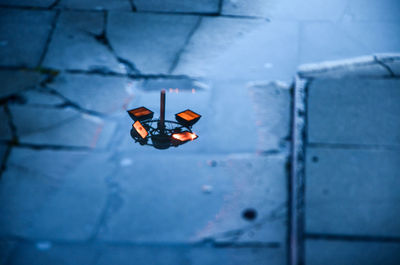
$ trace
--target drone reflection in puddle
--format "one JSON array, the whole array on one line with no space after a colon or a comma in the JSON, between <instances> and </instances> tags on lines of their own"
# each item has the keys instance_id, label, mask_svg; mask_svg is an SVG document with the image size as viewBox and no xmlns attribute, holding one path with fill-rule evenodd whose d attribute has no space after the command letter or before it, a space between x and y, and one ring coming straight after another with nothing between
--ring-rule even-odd
<instances>
[{"instance_id":1,"label":"drone reflection in puddle","mask_svg":"<svg viewBox=\"0 0 400 265\"><path fill-rule=\"evenodd\" d=\"M147 145L152 146L158 149L166 149L172 146L176 147L183 144L198 138L198 136L192 131L192 127L202 116L188 109L175 115L176 121L165 120L165 90L162 90L160 100L160 119L153 119L154 112L144 107L135 108L127 111L130 116L134 121L131 131L131 136L135 141L142 145Z\"/></svg>"}]
</instances>

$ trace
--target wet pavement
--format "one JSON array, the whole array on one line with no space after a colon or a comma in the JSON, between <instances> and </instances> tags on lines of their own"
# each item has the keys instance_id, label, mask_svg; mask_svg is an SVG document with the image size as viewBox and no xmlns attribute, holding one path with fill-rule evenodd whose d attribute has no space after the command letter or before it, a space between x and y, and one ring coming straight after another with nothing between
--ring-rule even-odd
<instances>
[{"instance_id":1,"label":"wet pavement","mask_svg":"<svg viewBox=\"0 0 400 265\"><path fill-rule=\"evenodd\" d=\"M52 1L0 0L0 141L1 174L0 181L0 264L131 264L133 260L138 264L288 264L289 215L289 186L293 82L300 64L379 53L400 52L399 17L400 6L396 1L386 0L379 7L373 1L363 4L359 1L328 1L325 5L313 0L308 7L300 1L228 1L206 0L190 3L179 1L143 1L139 0L97 1L60 0ZM167 89L166 119L174 120L174 114L189 108L203 116L193 129L200 138L177 148L158 150L134 142L129 133L132 123L126 109L145 106L159 115L159 91ZM365 104L358 115L365 120L352 134L341 134L341 129L330 125L337 122L337 115L346 116L349 110L339 106L337 110L325 114L318 104L310 106L310 126L309 138L319 143L353 144L365 128L380 121L368 121L364 115L370 105ZM389 115L398 109L395 96L387 108L377 106L383 124L364 140L380 139L373 144L383 145L398 141L396 131L398 119ZM386 68L379 64L368 65L364 73L369 76L389 74L387 69L398 75L398 61L382 56ZM386 93L375 92L377 84L368 81L361 87L371 87L371 93L385 99L396 93L397 83L389 86ZM316 78L325 73L300 70L300 75ZM317 101L335 96L316 91ZM333 70L339 72L353 72L352 67ZM327 88L338 84L321 81ZM359 90L350 83L351 95ZM318 227L326 222L315 218ZM357 104L370 101L361 98ZM307 248L316 244L307 242ZM336 247L328 244L327 249Z\"/></svg>"},{"instance_id":2,"label":"wet pavement","mask_svg":"<svg viewBox=\"0 0 400 265\"><path fill-rule=\"evenodd\" d=\"M394 72L400 63L399 55L367 56L344 61L302 66L299 79L306 83L301 87L298 79L296 91L307 91L303 101L307 109L306 117L298 116L298 120L306 121L304 143L305 150L305 161L299 161L301 166L305 166L305 171L299 175L304 189L300 189L300 193L305 200L303 204L305 214L300 221L304 222L305 258L306 264L347 264L350 260L352 264L398 264L400 260L400 226L399 217L400 209L397 202L399 198L400 142L400 84L399 75Z\"/></svg>"}]
</instances>

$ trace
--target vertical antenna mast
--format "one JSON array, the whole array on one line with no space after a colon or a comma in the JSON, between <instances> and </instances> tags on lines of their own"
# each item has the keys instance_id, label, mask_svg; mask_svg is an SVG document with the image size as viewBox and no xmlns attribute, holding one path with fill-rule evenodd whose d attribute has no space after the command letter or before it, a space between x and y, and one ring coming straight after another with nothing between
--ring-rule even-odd
<instances>
[{"instance_id":1,"label":"vertical antenna mast","mask_svg":"<svg viewBox=\"0 0 400 265\"><path fill-rule=\"evenodd\" d=\"M164 131L165 125L165 112L166 92L164 88L162 91L161 89L160 100L160 120L158 126L161 131Z\"/></svg>"}]
</instances>

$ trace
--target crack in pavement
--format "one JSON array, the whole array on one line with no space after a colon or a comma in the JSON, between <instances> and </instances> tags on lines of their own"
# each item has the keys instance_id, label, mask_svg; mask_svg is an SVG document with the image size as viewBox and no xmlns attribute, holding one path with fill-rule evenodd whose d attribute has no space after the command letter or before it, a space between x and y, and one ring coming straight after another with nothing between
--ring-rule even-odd
<instances>
[{"instance_id":1,"label":"crack in pavement","mask_svg":"<svg viewBox=\"0 0 400 265\"><path fill-rule=\"evenodd\" d=\"M83 113L101 118L103 118L107 116L99 112L91 110L81 107L78 103L74 102L68 98L66 97L56 90L50 87L46 86L50 93L61 98L61 99L65 101L65 103L54 107L55 108L66 108L70 107L79 112L79 113Z\"/></svg>"},{"instance_id":2,"label":"crack in pavement","mask_svg":"<svg viewBox=\"0 0 400 265\"><path fill-rule=\"evenodd\" d=\"M238 15L220 14L217 12L188 12L168 11L162 12L164 11L132 11L138 13L155 14L179 15L195 16L210 17L222 17L238 19L247 19L264 20L268 22L272 21L269 18L265 17L246 15ZM15 9L35 11L54 10L47 7L29 6L10 5L4 4L0 4L0 8ZM93 12L95 13L104 12L104 10L96 9L86 9L76 8L64 7L57 10L67 11L86 12Z\"/></svg>"},{"instance_id":3,"label":"crack in pavement","mask_svg":"<svg viewBox=\"0 0 400 265\"><path fill-rule=\"evenodd\" d=\"M131 11L133 12L137 12L137 8L134 2L134 0L129 0L129 2L131 6Z\"/></svg>"},{"instance_id":4,"label":"crack in pavement","mask_svg":"<svg viewBox=\"0 0 400 265\"><path fill-rule=\"evenodd\" d=\"M50 94L55 96L63 100L65 102L64 103L51 107L57 109L70 107L81 113L82 113L95 116L102 118L106 117L105 116L105 115L101 113L81 107L78 103L74 102L68 98L63 95L59 92L50 86L54 81L57 76L61 73L57 70L43 68L39 69L44 73L47 74L46 78L40 83L40 87L44 89Z\"/></svg>"},{"instance_id":5,"label":"crack in pavement","mask_svg":"<svg viewBox=\"0 0 400 265\"><path fill-rule=\"evenodd\" d=\"M168 71L169 75L170 74L174 71L178 64L180 60L180 58L190 41L192 37L197 30L200 26L202 20L202 16L197 19L197 21L190 32L189 32L181 49L179 49Z\"/></svg>"},{"instance_id":6,"label":"crack in pavement","mask_svg":"<svg viewBox=\"0 0 400 265\"><path fill-rule=\"evenodd\" d=\"M5 104L4 106L4 110L8 120L7 121L7 122L12 134L12 138L11 143L15 143L16 145L19 141L16 126L14 123L12 115L10 110L8 104Z\"/></svg>"},{"instance_id":7,"label":"crack in pavement","mask_svg":"<svg viewBox=\"0 0 400 265\"><path fill-rule=\"evenodd\" d=\"M57 23L61 12L59 11L61 10L57 10L53 20L51 24L51 26L43 51L39 60L38 67L42 67L40 66L42 65L49 48L56 26Z\"/></svg>"},{"instance_id":8,"label":"crack in pavement","mask_svg":"<svg viewBox=\"0 0 400 265\"><path fill-rule=\"evenodd\" d=\"M395 77L396 76L395 74L390 67L380 60L379 60L377 56L374 56L374 60L380 65L386 69L389 73L391 77Z\"/></svg>"},{"instance_id":9,"label":"crack in pavement","mask_svg":"<svg viewBox=\"0 0 400 265\"><path fill-rule=\"evenodd\" d=\"M7 122L9 127L11 131L12 137L11 141L7 142L7 148L2 161L1 160L0 175L0 180L2 176L2 175L6 169L9 156L11 152L12 146L17 145L19 142L16 127L13 121L12 115L7 103L3 106L5 113L7 117Z\"/></svg>"},{"instance_id":10,"label":"crack in pavement","mask_svg":"<svg viewBox=\"0 0 400 265\"><path fill-rule=\"evenodd\" d=\"M107 224L111 218L113 214L114 214L120 210L124 203L124 201L121 195L122 188L116 178L118 170L120 170L120 167L116 166L112 173L105 178L105 180L108 191L106 202L98 220L94 227L92 234L89 239L89 241L96 241L99 235L103 230L103 229L107 229Z\"/></svg>"},{"instance_id":11,"label":"crack in pavement","mask_svg":"<svg viewBox=\"0 0 400 265\"><path fill-rule=\"evenodd\" d=\"M48 9L53 9L62 1L60 0L56 0L50 5L49 5Z\"/></svg>"},{"instance_id":12,"label":"crack in pavement","mask_svg":"<svg viewBox=\"0 0 400 265\"><path fill-rule=\"evenodd\" d=\"M0 179L1 179L3 174L5 171L7 167L7 162L9 157L11 153L12 146L9 144L8 144L2 160L0 166L1 166L0 169Z\"/></svg>"},{"instance_id":13,"label":"crack in pavement","mask_svg":"<svg viewBox=\"0 0 400 265\"><path fill-rule=\"evenodd\" d=\"M185 75L160 74L141 74L119 73L111 71L102 71L99 69L86 70L78 69L70 69L62 70L53 68L43 67L32 68L15 66L0 66L0 70L23 71L38 71L45 74L54 73L52 74L57 75L60 73L80 74L89 75L98 75L108 77L106 76L115 77L113 76L120 77L126 77L133 80L139 80L158 79L166 79L187 80L185 79L194 80L198 79ZM51 81L45 81L48 83Z\"/></svg>"},{"instance_id":14,"label":"crack in pavement","mask_svg":"<svg viewBox=\"0 0 400 265\"><path fill-rule=\"evenodd\" d=\"M217 14L220 15L222 14L222 12L224 0L219 0L218 5L218 9Z\"/></svg>"},{"instance_id":15,"label":"crack in pavement","mask_svg":"<svg viewBox=\"0 0 400 265\"><path fill-rule=\"evenodd\" d=\"M141 74L140 71L136 68L135 64L127 59L121 57L117 55L116 51L113 48L107 36L108 15L108 11L104 10L106 11L103 11L103 28L101 33L97 35L87 32L86 33L91 36L94 37L97 42L105 46L109 51L116 59L116 60L124 66L127 73L128 74Z\"/></svg>"},{"instance_id":16,"label":"crack in pavement","mask_svg":"<svg viewBox=\"0 0 400 265\"><path fill-rule=\"evenodd\" d=\"M29 149L34 150L56 150L75 151L93 151L93 148L80 146L67 146L59 145L39 144L21 143L17 143L15 144L9 143L10 145L10 147L16 147Z\"/></svg>"}]
</instances>

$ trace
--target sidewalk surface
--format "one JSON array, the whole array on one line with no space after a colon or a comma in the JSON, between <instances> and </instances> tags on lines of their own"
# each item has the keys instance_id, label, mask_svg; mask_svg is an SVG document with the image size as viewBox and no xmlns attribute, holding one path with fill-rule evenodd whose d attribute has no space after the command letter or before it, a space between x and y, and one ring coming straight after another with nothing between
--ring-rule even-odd
<instances>
[{"instance_id":1,"label":"sidewalk surface","mask_svg":"<svg viewBox=\"0 0 400 265\"><path fill-rule=\"evenodd\" d=\"M297 74L308 84L307 115L306 204L306 264L345 264L347 260L356 259L362 249L377 251L386 262L398 257L400 241L398 196L399 172L399 71L398 55L377 56L332 66L308 64L376 54L400 53L400 3L395 0L337 0L319 1L227 0L169 1L153 0L0 0L0 264L88 264L237 265L288 264L291 132L293 93ZM159 115L159 91L167 89L166 119L174 120L174 114L189 108L203 116L193 128L200 138L177 148L158 150L135 143L130 136L132 121L126 113L127 109L145 106ZM359 240L347 247L347 234ZM337 207L336 201L342 201L346 207ZM330 256L341 249L344 255ZM344 221L337 221L336 216L346 217Z\"/></svg>"},{"instance_id":2,"label":"sidewalk surface","mask_svg":"<svg viewBox=\"0 0 400 265\"><path fill-rule=\"evenodd\" d=\"M297 89L305 92L304 102L308 115L295 117L305 122L303 144L305 148L305 160L300 162L305 166L303 183L304 213L304 230L305 258L306 264L398 264L400 260L400 207L398 202L400 198L399 187L400 181L400 54L365 56L365 57L328 63L300 66L299 79L296 83Z\"/></svg>"}]
</instances>

